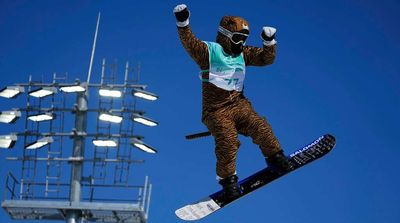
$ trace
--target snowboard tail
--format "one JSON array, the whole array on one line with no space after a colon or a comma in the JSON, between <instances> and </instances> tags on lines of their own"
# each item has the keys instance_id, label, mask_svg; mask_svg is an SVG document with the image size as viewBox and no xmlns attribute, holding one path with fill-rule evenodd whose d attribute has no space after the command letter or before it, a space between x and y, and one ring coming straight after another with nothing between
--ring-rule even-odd
<instances>
[{"instance_id":1,"label":"snowboard tail","mask_svg":"<svg viewBox=\"0 0 400 223\"><path fill-rule=\"evenodd\" d=\"M335 145L336 141L334 136L328 134L320 137L308 145L294 152L288 156L289 162L293 165L294 169L286 172L279 172L269 167L265 168L254 174L238 182L238 184L242 192L242 195L232 200L226 200L223 195L223 191L221 190L208 196L208 197L178 209L174 212L181 220L198 220L220 209L238 199L256 190L281 177L313 161L318 159L331 151Z\"/></svg>"}]
</instances>

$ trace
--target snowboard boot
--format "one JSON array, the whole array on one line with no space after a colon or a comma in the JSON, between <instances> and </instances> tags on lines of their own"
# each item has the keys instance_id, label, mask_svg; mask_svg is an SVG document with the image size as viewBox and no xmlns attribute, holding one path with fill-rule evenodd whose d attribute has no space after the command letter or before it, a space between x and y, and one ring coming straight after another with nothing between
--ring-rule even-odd
<instances>
[{"instance_id":1,"label":"snowboard boot","mask_svg":"<svg viewBox=\"0 0 400 223\"><path fill-rule=\"evenodd\" d=\"M231 175L233 176L230 176L220 180L219 183L221 186L222 184L224 197L227 201L229 201L233 200L241 195L241 191L237 183L238 181L238 177L235 175Z\"/></svg>"},{"instance_id":2,"label":"snowboard boot","mask_svg":"<svg viewBox=\"0 0 400 223\"><path fill-rule=\"evenodd\" d=\"M267 165L273 169L275 171L280 174L283 174L290 171L294 169L293 165L289 162L287 158L284 154L282 150L271 156L266 158Z\"/></svg>"}]
</instances>

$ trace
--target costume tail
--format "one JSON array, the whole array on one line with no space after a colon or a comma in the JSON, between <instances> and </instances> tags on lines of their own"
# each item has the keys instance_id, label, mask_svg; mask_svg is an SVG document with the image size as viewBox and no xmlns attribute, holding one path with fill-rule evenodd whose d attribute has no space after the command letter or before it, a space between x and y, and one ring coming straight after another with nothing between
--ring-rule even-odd
<instances>
[{"instance_id":1,"label":"costume tail","mask_svg":"<svg viewBox=\"0 0 400 223\"><path fill-rule=\"evenodd\" d=\"M186 139L189 140L198 138L210 136L211 134L208 130L207 132L203 132L189 135L185 136Z\"/></svg>"}]
</instances>

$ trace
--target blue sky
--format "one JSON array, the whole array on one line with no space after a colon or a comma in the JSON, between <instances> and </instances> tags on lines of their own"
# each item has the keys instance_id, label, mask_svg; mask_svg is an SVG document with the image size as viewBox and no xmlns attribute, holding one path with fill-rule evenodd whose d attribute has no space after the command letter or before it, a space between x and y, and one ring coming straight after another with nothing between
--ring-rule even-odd
<instances>
[{"instance_id":1,"label":"blue sky","mask_svg":"<svg viewBox=\"0 0 400 223\"><path fill-rule=\"evenodd\" d=\"M321 160L267 186L201 222L349 222L381 222L394 223L400 221L400 205L398 164L400 123L400 69L398 53L400 49L399 15L400 5L398 1L298 1L187 1L191 14L190 23L195 34L202 40L214 40L219 20L224 14L237 15L249 20L251 32L248 45L262 46L259 34L264 25L277 27L277 57L273 66L248 68L246 79L246 94L259 114L267 117L286 152L291 152L325 133L331 133L337 137L337 147ZM68 74L85 81L97 14L101 10L102 17L93 71L94 79L99 78L101 59L117 60L120 66L120 76L125 61L141 65L141 83L150 85L148 89L160 95L160 100L155 103L142 102L138 105L161 124L156 128L137 128L138 134L146 135L146 141L158 149L159 153L152 156L137 152L137 157L146 159L146 163L137 168L138 175L149 175L154 187L149 222L178 222L173 210L219 189L215 180L213 142L212 137L185 142L184 135L207 129L201 122L201 86L197 74L199 70L183 49L178 38L172 9L179 1L0 1L0 82L2 86L25 81L30 74L39 79L51 80L53 72ZM257 147L247 138L240 137L242 144L238 157L238 175L243 178L264 167L264 161ZM5 161L5 157L19 155L23 147L19 144L11 151L1 151L0 185L4 185L4 177L11 168L19 168L18 164ZM0 98L0 110L7 110L20 104ZM11 222L6 212L0 211L1 222ZM6 134L11 130L2 124L0 134ZM18 125L12 128L18 130Z\"/></svg>"}]
</instances>

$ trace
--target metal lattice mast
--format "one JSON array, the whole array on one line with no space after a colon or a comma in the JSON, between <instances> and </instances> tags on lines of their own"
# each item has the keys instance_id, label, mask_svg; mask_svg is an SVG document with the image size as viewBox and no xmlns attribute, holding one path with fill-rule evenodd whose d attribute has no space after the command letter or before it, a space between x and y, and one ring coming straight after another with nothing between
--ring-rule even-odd
<instances>
[{"instance_id":1,"label":"metal lattice mast","mask_svg":"<svg viewBox=\"0 0 400 223\"><path fill-rule=\"evenodd\" d=\"M45 197L52 197L52 195L59 196L60 194L61 175L62 169L62 162L56 159L62 158L62 156L64 137L55 137L53 143L49 145L48 149L47 156L50 160L47 162L46 169L46 176ZM65 118L64 116L64 112L56 111L60 108L65 109L65 95L56 98L53 94L51 106L54 110L56 117L60 117L54 122L51 122L49 132L64 132L64 122ZM55 73L53 77L53 83L65 83L67 80L67 75L60 77Z\"/></svg>"},{"instance_id":2,"label":"metal lattice mast","mask_svg":"<svg viewBox=\"0 0 400 223\"><path fill-rule=\"evenodd\" d=\"M115 168L114 179L114 183L119 184L128 184L129 172L130 164L125 162L121 162L116 164ZM117 158L121 160L128 160L132 158L131 148L126 145L129 145L129 139L124 138L120 141L117 152ZM134 126L132 122L127 122L120 125L119 131L123 134L129 134L129 132L133 132L133 126ZM125 66L124 85L129 85L129 63L127 62ZM122 100L122 108L129 108L131 107L136 108L136 100L134 100L133 104L127 104L126 100ZM126 86L123 90L124 94L128 93ZM125 117L127 116L123 117L129 119L132 117Z\"/></svg>"},{"instance_id":3,"label":"metal lattice mast","mask_svg":"<svg viewBox=\"0 0 400 223\"><path fill-rule=\"evenodd\" d=\"M100 18L99 14L89 68L87 82L81 83L78 79L71 83L67 83L67 77L59 77L54 73L52 82L46 83L43 79L35 83L30 75L28 83L18 83L0 90L0 97L14 98L28 90L26 106L10 112L0 113L0 122L14 123L23 113L25 122L23 131L0 136L0 148L10 149L17 143L18 137L22 138L22 157L7 157L8 160L21 162L21 178L19 179L10 172L7 177L5 195L2 205L12 219L29 220L58 220L70 223L90 221L91 222L112 222L147 223L151 192L151 185L146 175L144 185L130 184L131 175L130 170L132 164L144 162L133 158L134 147L147 152L156 153L156 150L142 141L144 137L134 134L133 122L138 122L145 125L154 126L158 123L143 116L145 112L136 110L136 97L148 100L157 100L156 94L145 91L147 86L129 81L129 63L126 63L123 85L116 82L117 70L116 65L111 71L111 78L105 79L105 59L102 65L101 84L91 83L91 72ZM137 190L138 198L128 198L124 192L120 198L111 193L103 193L103 189L117 190ZM99 95L97 107L91 109L88 98L94 92ZM91 132L93 127L88 126L88 120L97 114L95 132ZM66 104L74 93L75 95L73 106ZM113 176L106 176L106 170L115 169ZM99 197L98 194L110 196ZM113 108L119 104L120 108ZM90 170L85 167L92 166ZM88 147L88 142L93 145Z\"/></svg>"},{"instance_id":4,"label":"metal lattice mast","mask_svg":"<svg viewBox=\"0 0 400 223\"><path fill-rule=\"evenodd\" d=\"M106 178L106 171L107 163L99 160L104 160L108 158L109 151L109 147L99 147L95 146L94 151L94 159L99 161L93 162L92 173L93 180L96 182L100 181L104 183ZM98 106L100 110L98 114L99 116L106 111L108 111L113 108L113 98L104 98L100 97ZM111 84L114 84L115 75L113 69L109 78L106 78L105 69L106 71L106 63L104 58L102 62L101 80L100 84L103 85L107 84L108 80L107 79L111 80ZM102 122L98 119L96 122L96 132L101 132L107 134L111 134L111 122Z\"/></svg>"}]
</instances>

